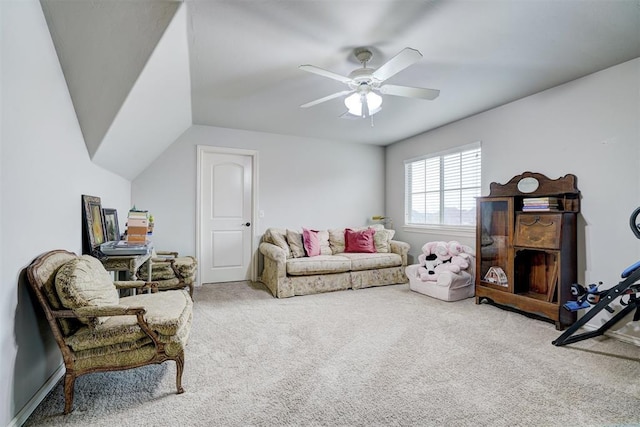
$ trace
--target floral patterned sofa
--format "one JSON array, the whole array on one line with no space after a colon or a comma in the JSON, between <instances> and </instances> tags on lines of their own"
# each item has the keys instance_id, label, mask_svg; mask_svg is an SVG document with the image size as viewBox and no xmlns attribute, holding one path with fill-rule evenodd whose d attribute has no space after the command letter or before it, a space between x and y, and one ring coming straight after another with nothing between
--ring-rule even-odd
<instances>
[{"instance_id":1,"label":"floral patterned sofa","mask_svg":"<svg viewBox=\"0 0 640 427\"><path fill-rule=\"evenodd\" d=\"M310 256L305 249L305 234L308 230L299 231L276 228L268 228L263 236L259 249L264 258L264 262L261 280L269 289L275 297L281 298L347 289L356 289L377 286L408 283L405 271L407 264L407 255L410 247L408 243L392 240L395 231L386 229L381 225L353 229L334 229L315 232L319 245L319 254ZM353 232L368 233L371 229L373 249L367 252L356 252L358 246L348 245Z\"/></svg>"}]
</instances>

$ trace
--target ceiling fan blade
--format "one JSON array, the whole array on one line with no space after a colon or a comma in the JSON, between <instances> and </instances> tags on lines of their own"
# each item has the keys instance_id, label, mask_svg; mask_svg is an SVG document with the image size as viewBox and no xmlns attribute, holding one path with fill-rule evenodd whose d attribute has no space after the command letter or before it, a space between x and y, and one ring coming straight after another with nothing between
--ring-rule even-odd
<instances>
[{"instance_id":1,"label":"ceiling fan blade","mask_svg":"<svg viewBox=\"0 0 640 427\"><path fill-rule=\"evenodd\" d=\"M362 118L359 116L351 114L348 110L347 110L339 116L339 118L352 120L356 120Z\"/></svg>"},{"instance_id":2,"label":"ceiling fan blade","mask_svg":"<svg viewBox=\"0 0 640 427\"><path fill-rule=\"evenodd\" d=\"M353 90L344 90L324 97L304 104L300 105L301 108L307 108L330 100L353 92Z\"/></svg>"},{"instance_id":3,"label":"ceiling fan blade","mask_svg":"<svg viewBox=\"0 0 640 427\"><path fill-rule=\"evenodd\" d=\"M396 55L376 70L372 75L376 79L380 81L384 81L418 61L422 58L422 54L417 50L407 47L401 51Z\"/></svg>"},{"instance_id":4,"label":"ceiling fan blade","mask_svg":"<svg viewBox=\"0 0 640 427\"><path fill-rule=\"evenodd\" d=\"M316 74L336 80L344 83L348 83L352 81L352 79L324 69L311 65L299 65L299 69Z\"/></svg>"},{"instance_id":5,"label":"ceiling fan blade","mask_svg":"<svg viewBox=\"0 0 640 427\"><path fill-rule=\"evenodd\" d=\"M405 97L426 99L427 100L433 100L439 96L440 91L436 89L420 88L404 86L392 85L388 84L380 87L379 90L382 94Z\"/></svg>"}]
</instances>

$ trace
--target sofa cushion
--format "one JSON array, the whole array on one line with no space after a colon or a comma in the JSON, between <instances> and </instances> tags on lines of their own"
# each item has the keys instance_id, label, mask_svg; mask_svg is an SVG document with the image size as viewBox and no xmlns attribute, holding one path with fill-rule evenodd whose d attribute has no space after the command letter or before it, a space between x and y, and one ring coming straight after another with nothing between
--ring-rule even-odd
<instances>
[{"instance_id":1,"label":"sofa cushion","mask_svg":"<svg viewBox=\"0 0 640 427\"><path fill-rule=\"evenodd\" d=\"M373 237L376 231L372 228L368 228L364 230L355 230L348 228L345 231L345 252L350 253L375 253L376 251Z\"/></svg>"},{"instance_id":2,"label":"sofa cushion","mask_svg":"<svg viewBox=\"0 0 640 427\"><path fill-rule=\"evenodd\" d=\"M318 231L309 229L303 228L303 242L306 254L308 257L312 257L320 255L320 244L318 238Z\"/></svg>"},{"instance_id":3,"label":"sofa cushion","mask_svg":"<svg viewBox=\"0 0 640 427\"><path fill-rule=\"evenodd\" d=\"M387 229L381 224L374 224L367 227L351 227L352 230L365 230L368 228L373 228L376 232L374 235L374 241L376 252L387 253L391 252L390 245L389 243L393 238L395 234L395 230ZM337 254L345 252L345 229L328 229L330 247L333 254Z\"/></svg>"},{"instance_id":4,"label":"sofa cushion","mask_svg":"<svg viewBox=\"0 0 640 427\"><path fill-rule=\"evenodd\" d=\"M65 308L72 309L89 306L102 306L117 305L119 301L119 295L112 278L99 260L88 255L82 255L64 264L56 273L55 286L61 302ZM93 325L104 322L109 318L102 317L95 319L80 318L80 321L86 324Z\"/></svg>"},{"instance_id":5,"label":"sofa cushion","mask_svg":"<svg viewBox=\"0 0 640 427\"><path fill-rule=\"evenodd\" d=\"M337 254L345 252L345 229L328 229L330 247L333 254Z\"/></svg>"},{"instance_id":6,"label":"sofa cushion","mask_svg":"<svg viewBox=\"0 0 640 427\"><path fill-rule=\"evenodd\" d=\"M76 258L76 255L65 251L53 251L47 258L47 262L35 271L37 275L36 279L42 283L42 289L52 308L56 310L63 308L63 306L58 295L55 285L56 270L72 259ZM63 333L66 336L70 334L79 328L81 324L76 318L59 318L59 322Z\"/></svg>"},{"instance_id":7,"label":"sofa cushion","mask_svg":"<svg viewBox=\"0 0 640 427\"><path fill-rule=\"evenodd\" d=\"M274 228L268 228L265 232L263 236L264 241L275 245L279 247L284 250L287 258L291 258L292 253L286 238L286 230L282 229Z\"/></svg>"},{"instance_id":8,"label":"sofa cushion","mask_svg":"<svg viewBox=\"0 0 640 427\"><path fill-rule=\"evenodd\" d=\"M351 262L351 271L358 271L393 267L402 265L402 258L400 255L393 253L344 253L339 256L341 257L348 258Z\"/></svg>"},{"instance_id":9,"label":"sofa cushion","mask_svg":"<svg viewBox=\"0 0 640 427\"><path fill-rule=\"evenodd\" d=\"M290 247L291 251L292 257L296 258L305 257L305 252L302 234L297 231L286 229L286 239Z\"/></svg>"},{"instance_id":10,"label":"sofa cushion","mask_svg":"<svg viewBox=\"0 0 640 427\"><path fill-rule=\"evenodd\" d=\"M350 271L351 267L351 262L349 259L342 256L330 255L320 255L312 257L300 258L287 260L286 265L286 270L287 274L296 276L307 275L326 274L346 272Z\"/></svg>"},{"instance_id":11,"label":"sofa cushion","mask_svg":"<svg viewBox=\"0 0 640 427\"><path fill-rule=\"evenodd\" d=\"M186 343L192 318L192 308L193 304L188 292L181 290L172 290L149 294L141 294L121 298L119 306L136 307L144 307L146 311L144 317L151 329L158 334L161 342L169 342L172 336L181 336ZM108 347L121 350L143 345L149 342L148 336L142 330L137 322L136 316L112 316L105 322L93 328L85 327L81 328L71 336L65 338L65 343L72 347L74 351L80 351Z\"/></svg>"},{"instance_id":12,"label":"sofa cushion","mask_svg":"<svg viewBox=\"0 0 640 427\"><path fill-rule=\"evenodd\" d=\"M332 255L333 253L332 249L331 248L329 238L329 234L328 230L321 230L317 233L320 246L320 251L321 255Z\"/></svg>"},{"instance_id":13,"label":"sofa cushion","mask_svg":"<svg viewBox=\"0 0 640 427\"><path fill-rule=\"evenodd\" d=\"M329 240L329 232L326 230L319 231L315 230L311 230L303 228L303 242L305 251L307 256L328 255L333 255Z\"/></svg>"},{"instance_id":14,"label":"sofa cushion","mask_svg":"<svg viewBox=\"0 0 640 427\"><path fill-rule=\"evenodd\" d=\"M197 260L194 256L174 257L174 266L182 277L189 278L194 278L197 271ZM176 277L175 273L169 262L159 262L153 263L152 261L152 277L154 281L159 280L169 280ZM138 269L138 275L139 279L147 281L148 279L148 265L149 259ZM166 258L166 260L170 260L172 258Z\"/></svg>"},{"instance_id":15,"label":"sofa cushion","mask_svg":"<svg viewBox=\"0 0 640 427\"><path fill-rule=\"evenodd\" d=\"M374 237L374 243L376 248L376 252L381 253L387 253L391 252L390 246L390 242L395 234L395 230L383 229L376 230Z\"/></svg>"},{"instance_id":16,"label":"sofa cushion","mask_svg":"<svg viewBox=\"0 0 640 427\"><path fill-rule=\"evenodd\" d=\"M373 224L368 227L372 228L376 231L374 235L374 242L377 252L386 253L391 252L390 246L390 242L393 238L395 234L395 230L390 229L386 229L383 224ZM357 230L363 229L362 227Z\"/></svg>"}]
</instances>

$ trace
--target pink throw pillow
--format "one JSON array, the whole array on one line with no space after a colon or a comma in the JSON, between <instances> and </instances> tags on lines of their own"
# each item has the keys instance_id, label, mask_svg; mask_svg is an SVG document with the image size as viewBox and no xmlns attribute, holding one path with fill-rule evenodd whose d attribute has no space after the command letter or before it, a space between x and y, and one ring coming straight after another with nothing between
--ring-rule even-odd
<instances>
[{"instance_id":1,"label":"pink throw pillow","mask_svg":"<svg viewBox=\"0 0 640 427\"><path fill-rule=\"evenodd\" d=\"M345 252L358 253L375 253L376 251L374 240L375 229L371 228L358 231L347 228L345 231Z\"/></svg>"},{"instance_id":2,"label":"pink throw pillow","mask_svg":"<svg viewBox=\"0 0 640 427\"><path fill-rule=\"evenodd\" d=\"M310 230L303 227L303 242L306 253L308 257L317 256L321 254L320 248L320 244L318 236L318 231L314 230Z\"/></svg>"}]
</instances>

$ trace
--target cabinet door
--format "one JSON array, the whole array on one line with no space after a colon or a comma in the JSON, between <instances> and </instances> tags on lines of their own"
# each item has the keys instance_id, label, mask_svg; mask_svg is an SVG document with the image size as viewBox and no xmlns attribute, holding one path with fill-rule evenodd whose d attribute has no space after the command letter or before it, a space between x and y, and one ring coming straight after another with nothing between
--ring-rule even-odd
<instances>
[{"instance_id":1,"label":"cabinet door","mask_svg":"<svg viewBox=\"0 0 640 427\"><path fill-rule=\"evenodd\" d=\"M516 220L516 229L514 245L524 247L554 249L560 249L560 245L562 218L562 213L551 214L518 213Z\"/></svg>"},{"instance_id":2,"label":"cabinet door","mask_svg":"<svg viewBox=\"0 0 640 427\"><path fill-rule=\"evenodd\" d=\"M513 198L478 198L477 215L477 284L508 292L513 292L513 259L512 243L514 226L513 209Z\"/></svg>"}]
</instances>

